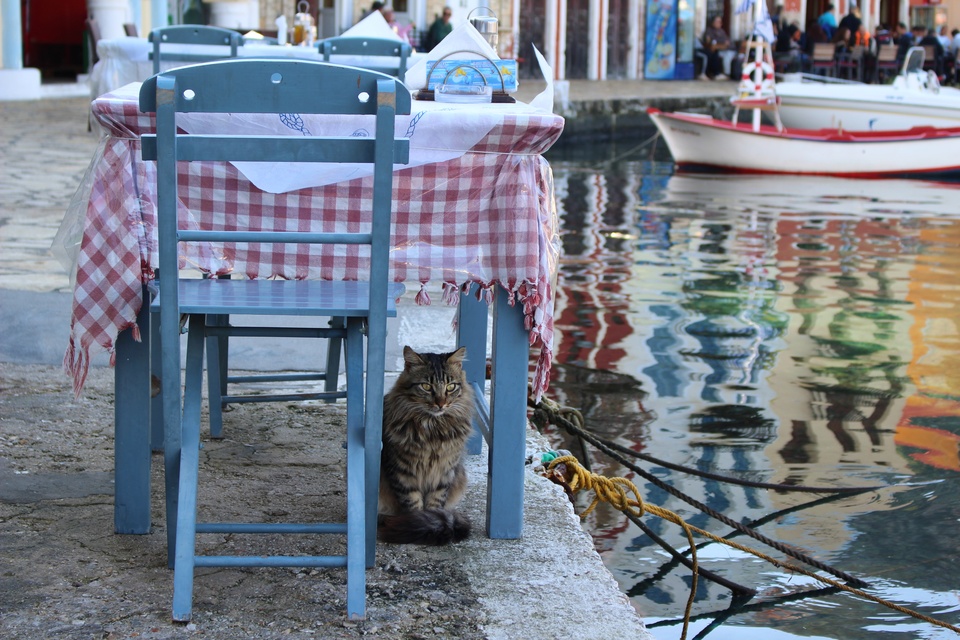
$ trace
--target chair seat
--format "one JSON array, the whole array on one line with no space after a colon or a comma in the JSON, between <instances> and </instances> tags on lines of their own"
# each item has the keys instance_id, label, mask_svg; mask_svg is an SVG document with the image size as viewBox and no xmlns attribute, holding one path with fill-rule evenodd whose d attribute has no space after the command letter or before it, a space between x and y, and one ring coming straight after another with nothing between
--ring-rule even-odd
<instances>
[{"instance_id":1,"label":"chair seat","mask_svg":"<svg viewBox=\"0 0 960 640\"><path fill-rule=\"evenodd\" d=\"M268 315L305 315L350 317L367 316L369 311L368 299L369 283L352 281L195 279L179 281L179 298L180 308L183 313ZM387 317L396 317L396 301L406 290L402 283L393 283L388 288ZM152 305L153 310L159 310L159 296L155 296Z\"/></svg>"}]
</instances>

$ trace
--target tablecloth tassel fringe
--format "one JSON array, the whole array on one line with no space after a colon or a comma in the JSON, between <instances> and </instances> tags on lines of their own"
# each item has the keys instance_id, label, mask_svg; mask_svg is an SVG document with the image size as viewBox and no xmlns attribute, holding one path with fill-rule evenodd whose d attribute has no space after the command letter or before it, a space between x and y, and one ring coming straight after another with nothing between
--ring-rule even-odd
<instances>
[{"instance_id":1,"label":"tablecloth tassel fringe","mask_svg":"<svg viewBox=\"0 0 960 640\"><path fill-rule=\"evenodd\" d=\"M539 403L542 396L548 388L550 377L549 373L552 365L552 354L550 348L542 348L540 353L533 377L533 386L532 390L535 403Z\"/></svg>"},{"instance_id":2,"label":"tablecloth tassel fringe","mask_svg":"<svg viewBox=\"0 0 960 640\"><path fill-rule=\"evenodd\" d=\"M442 301L449 306L456 306L459 304L460 288L455 282L444 282L442 285Z\"/></svg>"},{"instance_id":3,"label":"tablecloth tassel fringe","mask_svg":"<svg viewBox=\"0 0 960 640\"><path fill-rule=\"evenodd\" d=\"M494 282L492 283L480 284L477 291L477 299L483 301L488 305L492 305L494 298L494 287L498 283Z\"/></svg>"},{"instance_id":4,"label":"tablecloth tassel fringe","mask_svg":"<svg viewBox=\"0 0 960 640\"><path fill-rule=\"evenodd\" d=\"M63 366L68 375L72 377L75 397L79 398L89 372L89 348L81 346L78 350L73 337L69 342L68 348L64 357Z\"/></svg>"},{"instance_id":5,"label":"tablecloth tassel fringe","mask_svg":"<svg viewBox=\"0 0 960 640\"><path fill-rule=\"evenodd\" d=\"M430 305L431 301L429 294L426 289L426 283L421 283L421 287L415 298L416 304L422 306Z\"/></svg>"},{"instance_id":6,"label":"tablecloth tassel fringe","mask_svg":"<svg viewBox=\"0 0 960 640\"><path fill-rule=\"evenodd\" d=\"M532 332L534 328L535 318L535 314L542 301L542 297L539 293L538 289L535 285L528 283L523 283L518 288L517 295L523 307L524 323L526 331Z\"/></svg>"}]
</instances>

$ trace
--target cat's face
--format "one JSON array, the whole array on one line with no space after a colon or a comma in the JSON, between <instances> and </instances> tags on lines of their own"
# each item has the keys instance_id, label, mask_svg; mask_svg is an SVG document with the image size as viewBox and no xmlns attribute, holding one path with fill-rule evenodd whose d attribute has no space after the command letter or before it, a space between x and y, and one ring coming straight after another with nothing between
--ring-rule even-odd
<instances>
[{"instance_id":1,"label":"cat's face","mask_svg":"<svg viewBox=\"0 0 960 640\"><path fill-rule=\"evenodd\" d=\"M411 401L418 405L420 409L434 416L441 416L457 403L462 396L465 379L462 367L462 361L466 353L465 348L449 353L436 354L415 352L409 347L404 347L405 366L402 376Z\"/></svg>"}]
</instances>

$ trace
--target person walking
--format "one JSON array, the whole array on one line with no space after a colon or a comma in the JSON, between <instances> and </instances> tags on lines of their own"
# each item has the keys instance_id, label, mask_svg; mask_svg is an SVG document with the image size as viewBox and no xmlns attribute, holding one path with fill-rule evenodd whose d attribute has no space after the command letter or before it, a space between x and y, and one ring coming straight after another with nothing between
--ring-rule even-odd
<instances>
[{"instance_id":1,"label":"person walking","mask_svg":"<svg viewBox=\"0 0 960 640\"><path fill-rule=\"evenodd\" d=\"M448 6L444 8L441 16L437 17L428 30L424 43L425 50L429 52L435 48L443 38L450 34L453 28L451 23L452 13L452 9Z\"/></svg>"}]
</instances>

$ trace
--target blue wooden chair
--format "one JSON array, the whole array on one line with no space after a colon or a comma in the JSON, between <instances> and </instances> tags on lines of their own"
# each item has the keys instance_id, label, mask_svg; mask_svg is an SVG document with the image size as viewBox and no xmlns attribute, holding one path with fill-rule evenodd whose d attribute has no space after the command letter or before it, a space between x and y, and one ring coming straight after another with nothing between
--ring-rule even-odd
<instances>
[{"instance_id":1,"label":"blue wooden chair","mask_svg":"<svg viewBox=\"0 0 960 640\"><path fill-rule=\"evenodd\" d=\"M371 56L377 59L358 66L388 74L404 80L408 61L411 51L411 46L407 43L389 39L354 37L335 37L322 40L318 45L319 51L323 56L325 62L331 62L331 55L344 55Z\"/></svg>"},{"instance_id":2,"label":"blue wooden chair","mask_svg":"<svg viewBox=\"0 0 960 640\"><path fill-rule=\"evenodd\" d=\"M347 567L347 615L354 618L365 615L365 568L374 562L387 316L395 315L396 287L390 282L389 255L392 214L392 172L394 163L408 163L409 141L394 138L395 114L410 114L410 92L396 79L372 71L308 61L273 59L235 59L177 68L146 80L140 92L140 110L156 114L156 134L142 136L143 159L157 161L158 235L161 283L153 307L159 311L168 541L168 559L174 567L173 620L184 621L191 618L194 569L201 566L310 567ZM267 523L197 523L201 387L205 339L231 329L207 323L208 317L240 314L267 316L324 316L345 318L344 326L313 330L308 336L343 339L347 385L347 475L346 522L326 524ZM371 164L374 170L370 228L354 233L277 232L248 229L226 231L182 229L177 221L177 162L234 160L273 162L346 162ZM248 242L370 245L369 280L360 282L200 279L179 277L178 244L195 242L226 243ZM180 113L359 114L371 116L372 137L325 137L294 135L191 135L177 130L176 115ZM197 533L346 533L346 554L332 556L197 556L195 546ZM181 398L180 325L182 316L188 318L186 368ZM275 327L276 334L284 334L290 327Z\"/></svg>"},{"instance_id":3,"label":"blue wooden chair","mask_svg":"<svg viewBox=\"0 0 960 640\"><path fill-rule=\"evenodd\" d=\"M150 56L153 62L153 74L159 73L161 61L202 62L237 57L242 38L236 31L220 27L200 25L175 25L152 30L148 37L153 46ZM197 51L169 50L166 45L204 45L217 48L205 52Z\"/></svg>"}]
</instances>

